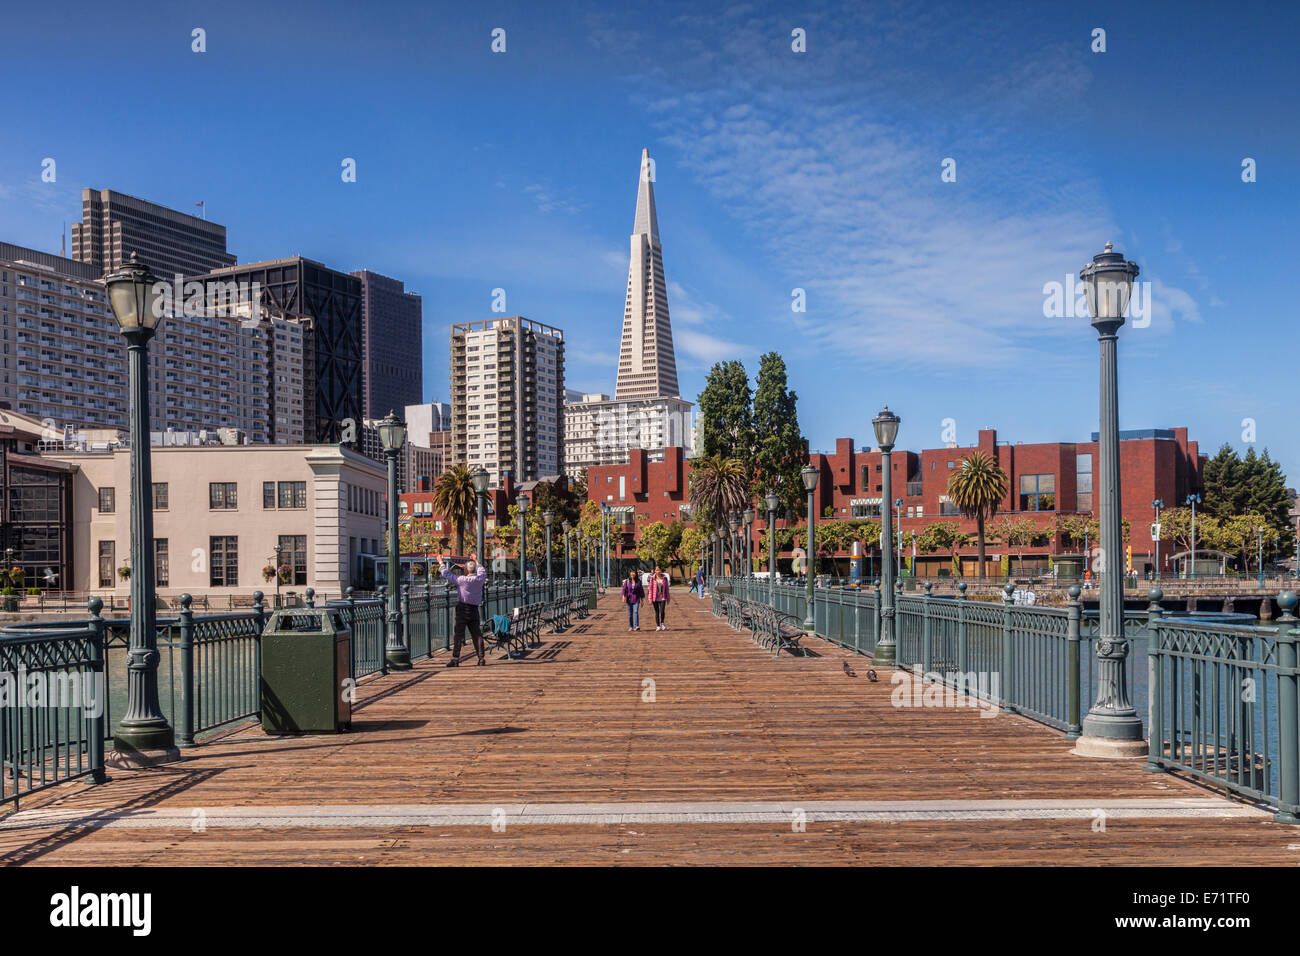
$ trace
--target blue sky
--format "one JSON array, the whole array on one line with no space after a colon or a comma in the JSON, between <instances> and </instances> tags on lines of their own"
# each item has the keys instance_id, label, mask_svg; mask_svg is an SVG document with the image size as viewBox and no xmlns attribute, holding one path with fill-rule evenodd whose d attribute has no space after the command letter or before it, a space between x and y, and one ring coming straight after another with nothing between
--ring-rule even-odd
<instances>
[{"instance_id":1,"label":"blue sky","mask_svg":"<svg viewBox=\"0 0 1300 956\"><path fill-rule=\"evenodd\" d=\"M823 4L278 4L170 2L106 9L95 3L8 8L0 59L13 99L0 146L0 240L57 251L61 229L79 216L82 187L113 188L188 211L201 199L242 262L301 253L343 270L369 268L398 277L424 296L425 398L447 398L447 325L490 316L492 289L505 288L508 310L565 329L569 387L612 392L641 147L656 159L656 190L682 394L694 400L713 361L782 351L813 448L828 448L842 434L868 443L871 416L886 402L903 417L900 445L934 448L949 417L963 445L988 425L1010 441L1086 440L1097 424L1097 344L1085 318L1043 316L1043 285L1073 273L1109 240L1138 263L1151 287L1150 325L1121 331L1121 428L1185 426L1209 453L1226 441L1244 451L1243 420L1300 483L1300 428L1296 428L1296 238L1300 13L1290 4L875 3ZM340 181L342 158L357 160L357 183ZM491 30L506 29L506 53L491 53ZM43 158L57 160L57 182L41 182ZM191 52L193 28L206 30L207 53ZM1243 158L1257 161L1257 182L1241 182ZM956 160L957 182L940 182L943 159ZM791 51L792 29L806 30L806 54ZM1106 29L1106 53L1090 51L1095 27ZM791 312L793 289L806 291L807 312Z\"/></svg>"}]
</instances>

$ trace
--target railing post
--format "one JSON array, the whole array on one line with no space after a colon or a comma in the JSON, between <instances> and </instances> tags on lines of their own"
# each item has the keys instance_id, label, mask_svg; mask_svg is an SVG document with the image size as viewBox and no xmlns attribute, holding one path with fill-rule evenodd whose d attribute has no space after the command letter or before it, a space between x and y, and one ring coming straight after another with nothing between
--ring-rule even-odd
<instances>
[{"instance_id":1,"label":"railing post","mask_svg":"<svg viewBox=\"0 0 1300 956\"><path fill-rule=\"evenodd\" d=\"M924 593L922 599L922 630L921 641L922 645L921 660L923 674L930 672L932 659L930 645L931 631L930 608L932 583L928 581L924 583Z\"/></svg>"},{"instance_id":2,"label":"railing post","mask_svg":"<svg viewBox=\"0 0 1300 956\"><path fill-rule=\"evenodd\" d=\"M253 698L256 704L256 712L259 722L261 717L261 641L266 622L266 614L263 591L258 590L253 592L255 614L256 630L254 641L252 690Z\"/></svg>"},{"instance_id":3,"label":"railing post","mask_svg":"<svg viewBox=\"0 0 1300 956\"><path fill-rule=\"evenodd\" d=\"M179 614L181 670L181 704L177 724L177 747L186 748L194 746L195 693L196 689L194 658L194 616L192 608L192 596L184 592L180 597L181 608Z\"/></svg>"},{"instance_id":4,"label":"railing post","mask_svg":"<svg viewBox=\"0 0 1300 956\"><path fill-rule=\"evenodd\" d=\"M104 602L98 597L91 597L87 603L91 618L88 625L92 679L96 684L95 706L89 720L88 733L88 758L94 783L98 784L108 782L105 764L105 741L107 734L107 713L109 694L106 660L107 653L105 637L105 627L101 614Z\"/></svg>"},{"instance_id":5,"label":"railing post","mask_svg":"<svg viewBox=\"0 0 1300 956\"><path fill-rule=\"evenodd\" d=\"M1296 619L1297 594L1287 590L1279 595L1278 604L1282 613L1277 625L1278 665L1279 783L1279 811L1274 818L1277 823L1300 824L1300 705L1298 701L1300 674L1300 662L1297 655L1297 644L1300 640L1300 626Z\"/></svg>"},{"instance_id":6,"label":"railing post","mask_svg":"<svg viewBox=\"0 0 1300 956\"><path fill-rule=\"evenodd\" d=\"M432 595L432 582L431 577L426 577L425 594L425 624L427 656L432 657L434 650L433 640Z\"/></svg>"},{"instance_id":7,"label":"railing post","mask_svg":"<svg viewBox=\"0 0 1300 956\"><path fill-rule=\"evenodd\" d=\"M1148 719L1147 723L1148 745L1148 757L1143 769L1149 772L1165 772L1163 765L1163 691L1160 646L1160 626L1164 615L1160 603L1164 592L1156 586L1148 591L1149 600L1147 626L1148 672Z\"/></svg>"},{"instance_id":8,"label":"railing post","mask_svg":"<svg viewBox=\"0 0 1300 956\"><path fill-rule=\"evenodd\" d=\"M1014 693L1014 652L1013 629L1013 600L1014 586L1008 582L1003 588L1003 614L1002 657L1003 713L1014 713L1013 697Z\"/></svg>"},{"instance_id":9,"label":"railing post","mask_svg":"<svg viewBox=\"0 0 1300 956\"><path fill-rule=\"evenodd\" d=\"M356 626L356 603L354 594L355 588L350 585L346 590L346 599L348 607L348 625L351 632L352 650L350 657L350 677L355 684L356 670L355 665L359 643L359 636Z\"/></svg>"},{"instance_id":10,"label":"railing post","mask_svg":"<svg viewBox=\"0 0 1300 956\"><path fill-rule=\"evenodd\" d=\"M308 586L305 591L305 606L310 609L315 609L315 590Z\"/></svg>"},{"instance_id":11,"label":"railing post","mask_svg":"<svg viewBox=\"0 0 1300 956\"><path fill-rule=\"evenodd\" d=\"M967 587L966 582L959 582L957 586L957 668L960 674L964 675L967 673L968 651L965 594Z\"/></svg>"},{"instance_id":12,"label":"railing post","mask_svg":"<svg viewBox=\"0 0 1300 956\"><path fill-rule=\"evenodd\" d=\"M410 605L410 583L401 585L400 600L400 612L402 616L403 628L408 654L412 645L412 638L413 632L411 628Z\"/></svg>"},{"instance_id":13,"label":"railing post","mask_svg":"<svg viewBox=\"0 0 1300 956\"><path fill-rule=\"evenodd\" d=\"M1067 656L1067 728L1064 737L1070 740L1078 739L1081 734L1081 691L1080 687L1081 605L1080 599L1081 589L1076 585L1071 585L1069 589L1067 640L1066 652Z\"/></svg>"}]
</instances>

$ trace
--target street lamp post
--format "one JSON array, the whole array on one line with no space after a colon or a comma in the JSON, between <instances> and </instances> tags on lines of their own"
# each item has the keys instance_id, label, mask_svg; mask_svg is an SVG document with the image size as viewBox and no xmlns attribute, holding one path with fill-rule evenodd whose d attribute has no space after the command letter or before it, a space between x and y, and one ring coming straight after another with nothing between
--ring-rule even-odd
<instances>
[{"instance_id":1,"label":"street lamp post","mask_svg":"<svg viewBox=\"0 0 1300 956\"><path fill-rule=\"evenodd\" d=\"M814 580L815 530L816 508L815 496L819 475L819 470L810 463L801 470L801 479L808 496L807 507L807 560L808 564L806 590L807 609L804 622L804 630L811 633L815 631L815 607Z\"/></svg>"},{"instance_id":2,"label":"street lamp post","mask_svg":"<svg viewBox=\"0 0 1300 956\"><path fill-rule=\"evenodd\" d=\"M278 543L274 546L275 562L276 598L275 606L277 609L281 607L281 588L282 578L281 571L283 546Z\"/></svg>"},{"instance_id":3,"label":"street lamp post","mask_svg":"<svg viewBox=\"0 0 1300 956\"><path fill-rule=\"evenodd\" d=\"M1155 514L1154 529L1155 569L1155 578L1159 581L1160 575L1160 510L1163 505L1163 499L1155 499L1152 503Z\"/></svg>"},{"instance_id":4,"label":"street lamp post","mask_svg":"<svg viewBox=\"0 0 1300 956\"><path fill-rule=\"evenodd\" d=\"M881 541L882 554L881 569L881 582L877 592L881 616L881 634L873 656L873 663L892 666L896 660L894 581L894 562L892 552L894 545L894 532L891 526L892 510L889 505L892 495L892 475L891 456L901 419L885 406L872 421L875 436L882 455L882 526Z\"/></svg>"},{"instance_id":5,"label":"street lamp post","mask_svg":"<svg viewBox=\"0 0 1300 956\"><path fill-rule=\"evenodd\" d=\"M561 525L564 534L565 550L565 577L566 581L571 578L570 545L570 538L572 526L569 520L565 519Z\"/></svg>"},{"instance_id":6,"label":"street lamp post","mask_svg":"<svg viewBox=\"0 0 1300 956\"><path fill-rule=\"evenodd\" d=\"M472 472L472 482L476 496L477 513L476 532L477 555L479 565L486 566L485 541L485 531L486 497L490 480L490 476L486 469L480 466Z\"/></svg>"},{"instance_id":7,"label":"street lamp post","mask_svg":"<svg viewBox=\"0 0 1300 956\"><path fill-rule=\"evenodd\" d=\"M520 540L520 579L522 583L522 592L525 603L527 603L528 593L527 564L526 552L527 546L527 520L526 516L529 505L528 498L521 494L516 498L516 504L519 517L521 533Z\"/></svg>"},{"instance_id":8,"label":"street lamp post","mask_svg":"<svg viewBox=\"0 0 1300 956\"><path fill-rule=\"evenodd\" d=\"M1113 250L1110 242L1080 273L1093 326L1098 333L1100 350L1099 473L1101 484L1099 534L1103 565L1101 572L1099 633L1096 643L1098 664L1097 697L1084 722L1073 752L1078 755L1100 757L1139 757L1148 754L1141 721L1129 699L1125 666L1130 648L1125 632L1121 565L1122 529L1120 482L1117 353L1118 331L1123 324L1133 282L1140 268Z\"/></svg>"},{"instance_id":9,"label":"street lamp post","mask_svg":"<svg viewBox=\"0 0 1300 956\"><path fill-rule=\"evenodd\" d=\"M111 307L128 349L130 460L131 477L130 496L131 609L129 635L127 705L114 734L115 765L124 768L151 766L180 759L173 731L159 706L156 618L154 587L152 496L147 349L161 316L160 290L154 277L132 254L130 261L104 278Z\"/></svg>"},{"instance_id":10,"label":"street lamp post","mask_svg":"<svg viewBox=\"0 0 1300 956\"><path fill-rule=\"evenodd\" d=\"M1262 536L1265 529L1263 526L1257 526L1256 529L1258 536L1258 585L1261 590L1264 586L1264 571L1262 561L1263 549Z\"/></svg>"},{"instance_id":11,"label":"street lamp post","mask_svg":"<svg viewBox=\"0 0 1300 956\"><path fill-rule=\"evenodd\" d=\"M409 650L405 645L399 602L400 561L398 531L397 457L405 441L406 424L391 412L378 423L380 443L387 462L388 531L387 538L388 564L388 594L386 658L389 667L394 670L406 670L412 667Z\"/></svg>"},{"instance_id":12,"label":"street lamp post","mask_svg":"<svg viewBox=\"0 0 1300 956\"><path fill-rule=\"evenodd\" d=\"M903 546L902 539L901 514L901 508L903 504L903 498L897 498L894 503L896 518L895 526L897 530L898 539L896 543L897 544L896 567L896 579L901 579L902 574L901 569L901 562Z\"/></svg>"},{"instance_id":13,"label":"street lamp post","mask_svg":"<svg viewBox=\"0 0 1300 956\"><path fill-rule=\"evenodd\" d=\"M553 511L549 509L543 513L545 530L547 562L546 560L547 579L548 583L552 578L552 561L551 552L552 542L551 538L552 532L552 526L555 516Z\"/></svg>"},{"instance_id":14,"label":"street lamp post","mask_svg":"<svg viewBox=\"0 0 1300 956\"><path fill-rule=\"evenodd\" d=\"M769 572L769 604L775 608L775 585L777 561L775 547L775 522L777 510L780 503L779 496L773 491L769 491L765 496L764 502L766 506L768 516Z\"/></svg>"},{"instance_id":15,"label":"street lamp post","mask_svg":"<svg viewBox=\"0 0 1300 956\"><path fill-rule=\"evenodd\" d=\"M728 514L728 525L730 530L729 543L731 554L731 577L739 577L739 552L738 535L740 527L741 517L739 513L733 511Z\"/></svg>"},{"instance_id":16,"label":"street lamp post","mask_svg":"<svg viewBox=\"0 0 1300 956\"><path fill-rule=\"evenodd\" d=\"M1190 494L1186 496L1185 503L1191 506L1191 530L1190 579L1194 580L1196 576L1196 535L1195 531L1196 523L1196 505L1201 502L1201 498L1200 494Z\"/></svg>"},{"instance_id":17,"label":"street lamp post","mask_svg":"<svg viewBox=\"0 0 1300 956\"><path fill-rule=\"evenodd\" d=\"M755 513L752 506L746 508L743 514L744 540L744 569L743 576L748 578L753 576L752 546L753 542L753 524Z\"/></svg>"}]
</instances>

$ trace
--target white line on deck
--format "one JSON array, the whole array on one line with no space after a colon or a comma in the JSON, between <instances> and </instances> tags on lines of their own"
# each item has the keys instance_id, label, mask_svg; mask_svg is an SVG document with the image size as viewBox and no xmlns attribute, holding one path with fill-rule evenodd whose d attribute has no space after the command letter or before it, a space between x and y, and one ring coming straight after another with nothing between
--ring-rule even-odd
<instances>
[{"instance_id":1,"label":"white line on deck","mask_svg":"<svg viewBox=\"0 0 1300 956\"><path fill-rule=\"evenodd\" d=\"M1084 800L968 800L697 802L556 804L501 803L405 805L315 805L256 807L161 807L120 811L92 811L41 809L21 811L0 820L0 830L55 828L193 828L199 818L203 827L245 829L491 826L740 823L789 824L799 812L805 822L872 822L1088 819L1102 813L1108 819L1179 818L1271 818L1271 811L1214 797Z\"/></svg>"}]
</instances>

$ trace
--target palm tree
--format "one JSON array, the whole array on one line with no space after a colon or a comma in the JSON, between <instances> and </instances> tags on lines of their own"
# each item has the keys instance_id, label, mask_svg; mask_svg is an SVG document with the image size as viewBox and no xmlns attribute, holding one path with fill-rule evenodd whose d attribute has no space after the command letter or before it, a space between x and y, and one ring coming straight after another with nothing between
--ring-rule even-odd
<instances>
[{"instance_id":1,"label":"palm tree","mask_svg":"<svg viewBox=\"0 0 1300 956\"><path fill-rule=\"evenodd\" d=\"M691 464L689 496L692 516L698 528L713 528L725 525L728 513L742 511L749 505L748 480L750 476L742 461L736 458L729 458L719 454L695 459Z\"/></svg>"},{"instance_id":2,"label":"palm tree","mask_svg":"<svg viewBox=\"0 0 1300 956\"><path fill-rule=\"evenodd\" d=\"M962 461L961 465L949 479L947 491L950 500L966 518L974 518L977 522L978 552L978 576L983 579L985 572L985 521L996 513L999 504L1007 491L1008 477L991 456L981 451L976 451Z\"/></svg>"},{"instance_id":3,"label":"palm tree","mask_svg":"<svg viewBox=\"0 0 1300 956\"><path fill-rule=\"evenodd\" d=\"M464 554L464 536L465 524L476 516L477 501L471 474L466 463L460 463L442 474L435 484L433 504L436 511L456 523L456 543L458 556Z\"/></svg>"}]
</instances>

